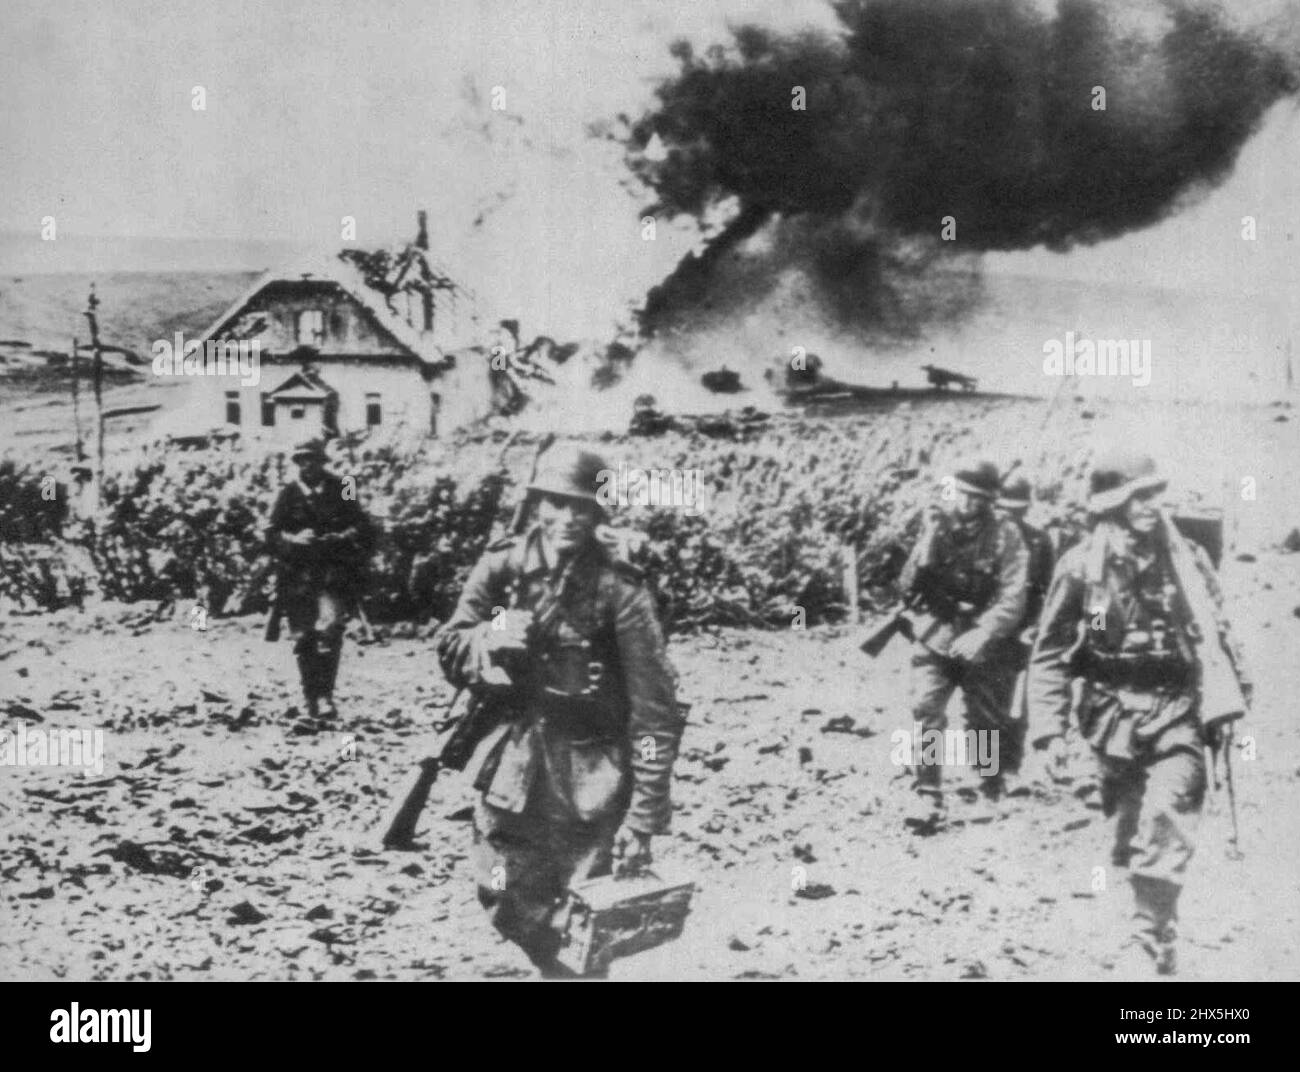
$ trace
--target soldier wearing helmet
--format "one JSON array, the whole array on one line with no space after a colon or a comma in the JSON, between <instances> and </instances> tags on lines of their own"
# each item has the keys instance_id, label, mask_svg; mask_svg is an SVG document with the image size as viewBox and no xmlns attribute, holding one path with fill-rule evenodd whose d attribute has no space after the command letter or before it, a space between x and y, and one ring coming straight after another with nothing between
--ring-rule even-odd
<instances>
[{"instance_id":1,"label":"soldier wearing helmet","mask_svg":"<svg viewBox=\"0 0 1300 1072\"><path fill-rule=\"evenodd\" d=\"M435 640L438 657L448 681L494 703L502 714L476 751L475 855L479 898L498 931L519 945L545 977L569 975L557 958L561 941L559 912L570 883L609 874L616 860L631 870L649 864L651 837L667 831L670 815L669 785L683 723L675 697L676 674L668 660L653 601L634 568L611 553L596 531L605 516L601 484L613 478L601 456L579 445L557 445L542 455L526 493L536 520L523 534L491 545L472 571L456 609Z\"/></svg>"},{"instance_id":2,"label":"soldier wearing helmet","mask_svg":"<svg viewBox=\"0 0 1300 1072\"><path fill-rule=\"evenodd\" d=\"M1031 743L1045 751L1050 770L1062 767L1076 686L1078 731L1092 748L1099 768L1104 813L1116 819L1112 863L1127 870L1134 897L1133 926L1113 965L1125 976L1174 973L1177 908L1207 782L1198 714L1198 669L1190 611L1181 592L1158 504L1166 483L1149 456L1120 450L1097 460L1090 479L1089 513L1093 524L1086 538L1062 556L1053 577L1030 662L1027 688ZM1207 557L1194 546L1196 565L1208 578L1213 573Z\"/></svg>"},{"instance_id":3,"label":"soldier wearing helmet","mask_svg":"<svg viewBox=\"0 0 1300 1072\"><path fill-rule=\"evenodd\" d=\"M1003 786L1002 775L1019 767L1020 734L1008 716L1017 673L1009 653L1023 617L1026 598L1027 552L1016 526L993 512L1000 482L998 468L988 460L974 459L960 465L942 484L939 505L927 509L921 535L903 569L899 582L908 604L927 613L930 618L916 636L917 644L912 661L913 718L923 737L946 728L946 706L956 688L962 688L968 729L989 733L989 744L996 742L997 765L980 779L980 791L986 799L997 800ZM920 832L931 832L946 820L940 764L923 761L913 767L915 801L906 821Z\"/></svg>"}]
</instances>

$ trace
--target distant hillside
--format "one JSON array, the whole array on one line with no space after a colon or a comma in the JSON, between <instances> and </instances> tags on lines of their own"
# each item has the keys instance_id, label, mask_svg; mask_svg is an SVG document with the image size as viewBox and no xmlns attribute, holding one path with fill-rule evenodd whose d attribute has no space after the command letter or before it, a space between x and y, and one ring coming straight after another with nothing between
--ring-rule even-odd
<instances>
[{"instance_id":1,"label":"distant hillside","mask_svg":"<svg viewBox=\"0 0 1300 1072\"><path fill-rule=\"evenodd\" d=\"M302 250L290 242L227 239L97 236L58 232L56 240L44 241L35 233L0 232L0 277L18 275L126 272L227 272L262 271L291 259Z\"/></svg>"},{"instance_id":2,"label":"distant hillside","mask_svg":"<svg viewBox=\"0 0 1300 1072\"><path fill-rule=\"evenodd\" d=\"M98 312L101 337L107 343L126 347L146 357L154 340L170 337L177 330L198 334L249 286L256 272L152 272L74 273L0 277L0 355L9 364L21 363L23 354L33 349L66 352L74 335L84 342L89 341L88 325L83 314L92 280L100 301Z\"/></svg>"}]
</instances>

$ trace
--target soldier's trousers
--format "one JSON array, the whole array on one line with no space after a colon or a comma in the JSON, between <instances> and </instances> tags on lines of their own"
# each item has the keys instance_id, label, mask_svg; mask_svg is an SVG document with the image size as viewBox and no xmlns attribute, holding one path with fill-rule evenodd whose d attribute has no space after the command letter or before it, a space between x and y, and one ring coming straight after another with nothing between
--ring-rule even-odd
<instances>
[{"instance_id":1,"label":"soldier's trousers","mask_svg":"<svg viewBox=\"0 0 1300 1072\"><path fill-rule=\"evenodd\" d=\"M955 689L961 688L965 711L965 722L968 729L987 732L997 731L998 774L1013 772L1019 768L1023 752L1025 729L1023 722L1013 719L1010 711L1018 670L1009 645L1005 653L999 647L983 662L954 669L953 665L928 653L919 653L912 658L913 717L922 732L947 729L946 709ZM941 765L921 764L915 768L914 788L923 792L938 792L942 780Z\"/></svg>"},{"instance_id":2,"label":"soldier's trousers","mask_svg":"<svg viewBox=\"0 0 1300 1072\"><path fill-rule=\"evenodd\" d=\"M347 600L339 592L325 590L297 596L287 601L286 614L291 629L296 636L294 651L297 659L304 696L309 700L332 694L337 676L346 621Z\"/></svg>"},{"instance_id":3,"label":"soldier's trousers","mask_svg":"<svg viewBox=\"0 0 1300 1072\"><path fill-rule=\"evenodd\" d=\"M1146 742L1134 737L1129 759L1096 751L1104 812L1116 818L1115 839L1111 860L1117 866L1127 866L1135 894L1137 915L1160 931L1176 918L1178 897L1194 848L1194 838L1206 790L1206 772L1198 728L1193 718L1183 718Z\"/></svg>"},{"instance_id":4,"label":"soldier's trousers","mask_svg":"<svg viewBox=\"0 0 1300 1072\"><path fill-rule=\"evenodd\" d=\"M579 822L549 790L544 777L537 778L523 813L510 812L479 800L475 810L475 867L479 898L494 926L503 936L519 945L544 974L558 971L554 960L562 940L554 917L571 883L611 873L613 844L621 816L619 811L594 822Z\"/></svg>"}]
</instances>

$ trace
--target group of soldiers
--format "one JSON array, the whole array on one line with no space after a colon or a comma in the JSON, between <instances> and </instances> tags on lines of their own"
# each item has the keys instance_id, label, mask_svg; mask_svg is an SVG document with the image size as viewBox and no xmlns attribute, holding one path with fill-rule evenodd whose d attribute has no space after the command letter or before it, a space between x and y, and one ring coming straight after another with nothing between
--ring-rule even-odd
<instances>
[{"instance_id":1,"label":"group of soldiers","mask_svg":"<svg viewBox=\"0 0 1300 1072\"><path fill-rule=\"evenodd\" d=\"M1053 778L1066 766L1066 736L1076 731L1094 752L1103 813L1115 820L1112 864L1127 870L1133 896L1132 926L1113 962L1121 976L1175 973L1178 904L1207 787L1205 748L1213 755L1228 747L1233 720L1243 717L1249 689L1226 623L1214 568L1202 548L1184 539L1160 501L1168 483L1147 455L1119 449L1096 459L1090 477L1087 533L1062 554L1045 533L1026 524L1031 488L1023 476L1001 482L995 464L981 459L956 467L899 577L905 603L921 612L924 625L913 633L913 716L922 731L945 729L948 700L960 688L968 727L995 740L999 762L979 786L986 798L997 799L1023 762L1026 742L1041 754L1044 770ZM932 832L947 821L939 763L913 767L915 804L907 819L919 831ZM1223 666L1234 676L1228 701L1203 704L1210 671Z\"/></svg>"},{"instance_id":2,"label":"group of soldiers","mask_svg":"<svg viewBox=\"0 0 1300 1072\"><path fill-rule=\"evenodd\" d=\"M1103 809L1115 819L1114 864L1128 869L1134 899L1133 928L1115 959L1119 972L1173 973L1178 901L1206 788L1203 746L1222 744L1231 720L1206 718L1200 704L1200 654L1208 640L1194 616L1189 584L1219 596L1208 559L1193 545L1197 581L1179 573L1177 555L1187 549L1159 509L1165 483L1149 457L1121 454L1098 460L1091 474L1088 533L1065 552L1027 522L1031 484L983 459L958 466L924 514L920 534L897 582L906 605L924 624L913 634L913 716L923 730L944 729L949 699L960 689L969 728L995 733L999 763L980 788L989 801L1001 797L1030 745L1050 773L1064 764L1064 737L1076 729L1096 755ZM607 516L597 492L605 461L591 449L565 442L539 456L525 496L531 522L486 549L433 643L447 682L492 708L475 745L475 868L479 899L498 931L519 946L545 978L573 974L560 961L560 908L575 881L644 868L651 860L651 839L669 829L671 775L685 721L653 598L638 572L601 533ZM284 489L273 511L267 544L283 563L279 582L310 714L331 718L343 624L373 538L364 513L324 468L324 446L313 441L294 450L300 478ZM912 769L912 829L932 834L947 822L941 764L923 763Z\"/></svg>"}]
</instances>

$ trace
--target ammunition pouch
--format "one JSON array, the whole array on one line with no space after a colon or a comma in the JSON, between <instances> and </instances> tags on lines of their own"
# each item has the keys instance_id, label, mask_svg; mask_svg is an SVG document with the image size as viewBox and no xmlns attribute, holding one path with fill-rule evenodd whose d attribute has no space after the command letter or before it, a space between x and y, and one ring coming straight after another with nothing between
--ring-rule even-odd
<instances>
[{"instance_id":1,"label":"ammunition pouch","mask_svg":"<svg viewBox=\"0 0 1300 1072\"><path fill-rule=\"evenodd\" d=\"M607 673L607 668L601 660L594 658L591 646L588 642L552 645L538 655L537 684L544 693L562 697L584 698L593 696L602 691Z\"/></svg>"},{"instance_id":2,"label":"ammunition pouch","mask_svg":"<svg viewBox=\"0 0 1300 1072\"><path fill-rule=\"evenodd\" d=\"M543 718L552 729L573 740L611 740L619 738L618 725L610 718L610 708L605 698L594 695L565 695L550 691L543 691L535 696L532 705L539 717Z\"/></svg>"}]
</instances>

